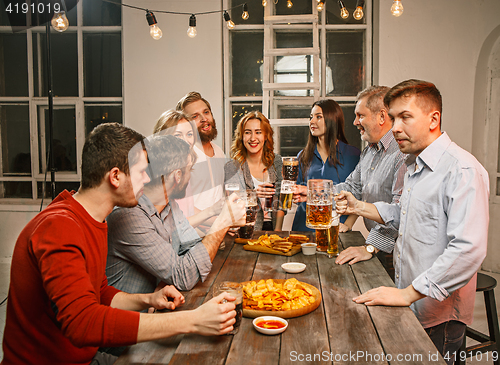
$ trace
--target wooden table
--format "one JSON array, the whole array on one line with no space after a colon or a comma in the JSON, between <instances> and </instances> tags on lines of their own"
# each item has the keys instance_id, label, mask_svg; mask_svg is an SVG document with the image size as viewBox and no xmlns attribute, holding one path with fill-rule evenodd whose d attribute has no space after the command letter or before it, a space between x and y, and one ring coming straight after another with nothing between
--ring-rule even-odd
<instances>
[{"instance_id":1,"label":"wooden table","mask_svg":"<svg viewBox=\"0 0 500 365\"><path fill-rule=\"evenodd\" d=\"M306 256L300 253L290 257L246 251L230 237L226 237L226 247L218 253L213 263L212 271L203 283L199 283L189 292L184 293L186 302L181 309L193 309L212 297L210 291L213 285L226 280L239 281L257 280L270 278L283 279L292 277L315 286L322 291L322 304L314 311L302 317L289 319L289 327L283 334L274 336L262 335L253 329L251 319L243 318L239 331L236 335L206 337L197 335L178 336L160 341L153 341L132 346L119 358L115 365L132 364L267 364L327 363L334 364L446 364L409 308L374 306L370 307L352 302L352 298L374 287L394 285L377 258L352 265L337 265L325 255ZM340 233L342 247L356 246L364 244L363 236L358 232ZM287 274L281 268L281 264L292 261L305 263L307 267L304 272L297 274Z\"/></svg>"}]
</instances>

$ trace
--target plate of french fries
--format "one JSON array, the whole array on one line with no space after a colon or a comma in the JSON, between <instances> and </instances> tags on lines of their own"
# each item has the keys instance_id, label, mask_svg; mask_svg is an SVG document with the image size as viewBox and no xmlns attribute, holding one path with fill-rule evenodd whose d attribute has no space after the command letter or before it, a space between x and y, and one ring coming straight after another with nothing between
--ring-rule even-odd
<instances>
[{"instance_id":1,"label":"plate of french fries","mask_svg":"<svg viewBox=\"0 0 500 365\"><path fill-rule=\"evenodd\" d=\"M282 237L276 234L265 234L256 239L250 239L244 247L247 250L278 254L290 256L301 251L301 243L309 242L309 237L301 234L291 234L285 237Z\"/></svg>"},{"instance_id":2,"label":"plate of french fries","mask_svg":"<svg viewBox=\"0 0 500 365\"><path fill-rule=\"evenodd\" d=\"M243 316L251 318L255 318L260 316L271 315L283 318L292 318L304 315L313 311L320 305L321 299L321 294L319 290L312 285L299 281L295 278L285 279L271 279L256 281L249 281L241 283L243 286Z\"/></svg>"}]
</instances>

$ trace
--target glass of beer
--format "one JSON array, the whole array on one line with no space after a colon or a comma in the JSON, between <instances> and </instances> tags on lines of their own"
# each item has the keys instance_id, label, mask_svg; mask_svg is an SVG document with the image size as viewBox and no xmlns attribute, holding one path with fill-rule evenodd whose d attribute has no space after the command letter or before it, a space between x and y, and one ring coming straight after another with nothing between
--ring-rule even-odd
<instances>
[{"instance_id":1,"label":"glass of beer","mask_svg":"<svg viewBox=\"0 0 500 365\"><path fill-rule=\"evenodd\" d=\"M282 170L283 180L294 181L294 182L297 180L298 176L298 162L297 157L283 157L282 159L283 165Z\"/></svg>"},{"instance_id":2,"label":"glass of beer","mask_svg":"<svg viewBox=\"0 0 500 365\"><path fill-rule=\"evenodd\" d=\"M332 217L334 189L332 180L314 179L310 179L308 182L307 201L306 210L306 227L319 230L324 229L329 229L331 225Z\"/></svg>"},{"instance_id":3,"label":"glass of beer","mask_svg":"<svg viewBox=\"0 0 500 365\"><path fill-rule=\"evenodd\" d=\"M240 200L243 196L244 198L243 193L240 189L240 185L236 183L226 183L224 187L225 194L226 200L234 193L240 196ZM236 234L238 231L239 227L230 227L229 230L230 231ZM224 248L223 244L221 244L222 248Z\"/></svg>"},{"instance_id":4,"label":"glass of beer","mask_svg":"<svg viewBox=\"0 0 500 365\"><path fill-rule=\"evenodd\" d=\"M258 203L256 191L248 189L250 190L246 190L246 222L245 226L239 228L239 236L242 238L252 238L253 233L256 220L256 216L258 211Z\"/></svg>"},{"instance_id":5,"label":"glass of beer","mask_svg":"<svg viewBox=\"0 0 500 365\"><path fill-rule=\"evenodd\" d=\"M242 319L242 308L243 288L241 284L237 282L224 281L217 285L214 289L213 296L217 296L222 293L226 292L237 299L234 302L236 306L236 318L235 316L236 321L233 327L234 329L228 333L233 335L237 333ZM226 300L222 301L226 303Z\"/></svg>"},{"instance_id":6,"label":"glass of beer","mask_svg":"<svg viewBox=\"0 0 500 365\"><path fill-rule=\"evenodd\" d=\"M338 256L339 253L338 248L339 226L339 215L335 212L334 212L331 226L329 229L329 238L327 250L328 257L330 258Z\"/></svg>"},{"instance_id":7,"label":"glass of beer","mask_svg":"<svg viewBox=\"0 0 500 365\"><path fill-rule=\"evenodd\" d=\"M279 204L279 208L284 210L288 210L291 209L293 197L293 188L295 184L293 181L283 180L282 179L281 186Z\"/></svg>"}]
</instances>

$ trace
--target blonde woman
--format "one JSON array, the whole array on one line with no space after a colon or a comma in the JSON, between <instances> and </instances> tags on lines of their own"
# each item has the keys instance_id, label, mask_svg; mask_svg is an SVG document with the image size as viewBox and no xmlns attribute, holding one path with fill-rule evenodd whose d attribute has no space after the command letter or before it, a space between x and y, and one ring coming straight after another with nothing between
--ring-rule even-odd
<instances>
[{"instance_id":1,"label":"blonde woman","mask_svg":"<svg viewBox=\"0 0 500 365\"><path fill-rule=\"evenodd\" d=\"M231 151L231 160L225 166L225 182L244 184L246 189L255 189L259 198L272 198L279 199L279 194L282 178L282 158L274 153L273 131L267 118L260 111L253 111L244 115L240 120L235 130ZM265 215L263 209L259 207L254 230L281 230L285 212L281 210L273 211L271 216ZM243 175L244 183L237 177Z\"/></svg>"}]
</instances>

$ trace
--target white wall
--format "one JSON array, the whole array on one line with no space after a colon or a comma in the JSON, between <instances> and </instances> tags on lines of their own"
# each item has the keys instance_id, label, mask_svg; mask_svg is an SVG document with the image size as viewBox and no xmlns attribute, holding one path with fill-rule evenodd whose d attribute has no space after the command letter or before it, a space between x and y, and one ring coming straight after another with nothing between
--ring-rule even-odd
<instances>
[{"instance_id":1,"label":"white wall","mask_svg":"<svg viewBox=\"0 0 500 365\"><path fill-rule=\"evenodd\" d=\"M125 124L145 135L150 135L158 118L163 112L176 106L178 100L189 91L199 91L211 104L219 133L216 143L222 145L223 72L222 37L222 28L224 24L221 13L197 15L197 35L194 39L187 36L189 15L179 15L154 13L164 36L157 42L150 37L145 12L123 7L123 17L124 97ZM144 8L178 12L202 12L222 9L222 0L180 0L176 1L152 0L135 0L126 2L127 4Z\"/></svg>"},{"instance_id":2,"label":"white wall","mask_svg":"<svg viewBox=\"0 0 500 365\"><path fill-rule=\"evenodd\" d=\"M403 1L404 14L399 19L390 14L391 0L380 0L379 12L380 16L379 45L379 83L391 86L406 79L415 78L433 82L441 91L443 98L443 128L457 144L469 151L472 149L472 126L474 106L474 91L476 68L481 47L488 36L500 23L500 1L496 0L473 1L467 0L435 0Z\"/></svg>"}]
</instances>

